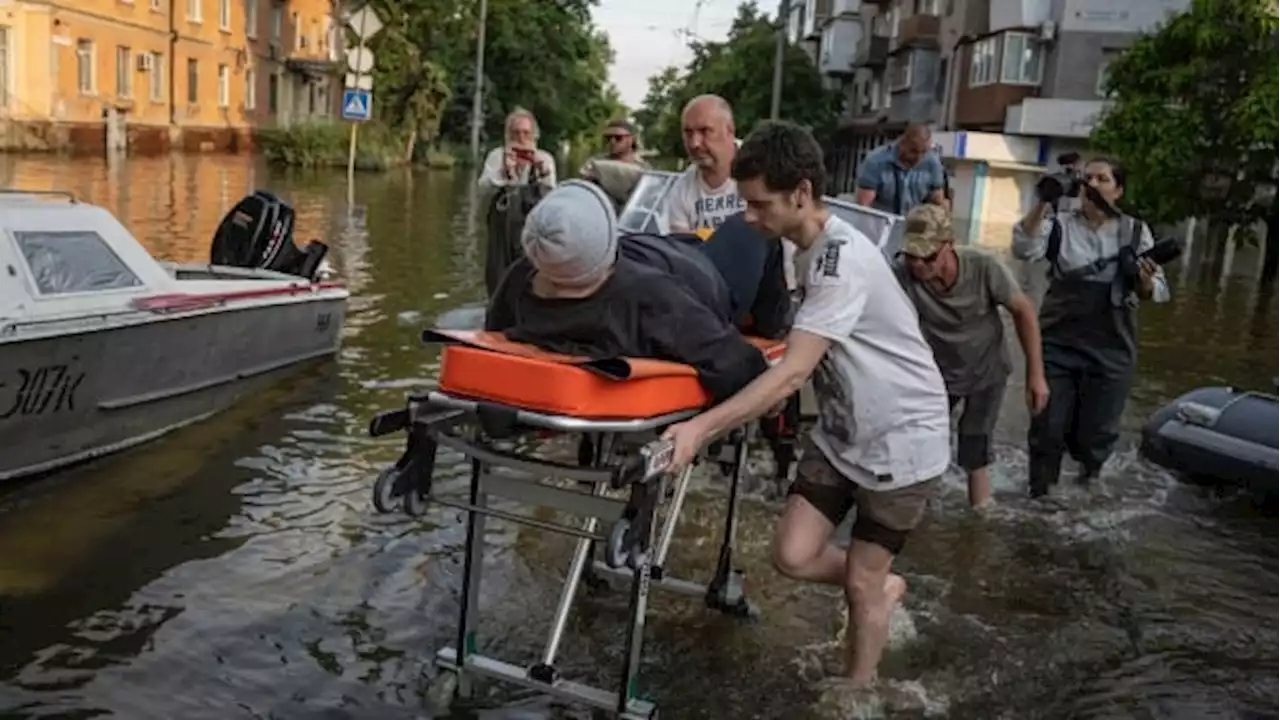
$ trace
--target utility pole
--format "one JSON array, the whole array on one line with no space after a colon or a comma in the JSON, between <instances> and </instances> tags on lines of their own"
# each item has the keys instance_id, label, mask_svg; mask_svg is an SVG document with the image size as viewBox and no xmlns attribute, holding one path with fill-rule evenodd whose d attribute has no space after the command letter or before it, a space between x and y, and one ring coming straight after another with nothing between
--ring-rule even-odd
<instances>
[{"instance_id":1,"label":"utility pole","mask_svg":"<svg viewBox=\"0 0 1280 720\"><path fill-rule=\"evenodd\" d=\"M479 20L475 66L475 86L473 96L471 139L470 153L473 163L478 163L480 156L480 138L483 121L483 89L485 57L487 10L487 0L480 0L479 9Z\"/></svg>"},{"instance_id":2,"label":"utility pole","mask_svg":"<svg viewBox=\"0 0 1280 720\"><path fill-rule=\"evenodd\" d=\"M790 16L791 0L780 0L779 17L779 25L774 62L770 120L779 120L785 54L787 43L787 33Z\"/></svg>"}]
</instances>

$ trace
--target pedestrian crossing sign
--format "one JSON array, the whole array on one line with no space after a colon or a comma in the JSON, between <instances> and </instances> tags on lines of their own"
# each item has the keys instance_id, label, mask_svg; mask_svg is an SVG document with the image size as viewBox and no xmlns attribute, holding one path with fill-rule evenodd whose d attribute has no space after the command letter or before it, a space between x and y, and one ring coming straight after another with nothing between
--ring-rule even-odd
<instances>
[{"instance_id":1,"label":"pedestrian crossing sign","mask_svg":"<svg viewBox=\"0 0 1280 720\"><path fill-rule=\"evenodd\" d=\"M344 120L365 121L369 119L371 112L371 95L369 91L356 88L347 88L344 92L342 106L342 116Z\"/></svg>"}]
</instances>

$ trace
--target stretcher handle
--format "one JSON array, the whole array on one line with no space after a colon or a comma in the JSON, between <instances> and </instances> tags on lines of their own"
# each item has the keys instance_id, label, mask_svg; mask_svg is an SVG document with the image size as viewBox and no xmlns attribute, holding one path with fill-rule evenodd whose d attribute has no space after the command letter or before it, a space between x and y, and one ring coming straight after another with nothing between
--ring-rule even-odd
<instances>
[{"instance_id":1,"label":"stretcher handle","mask_svg":"<svg viewBox=\"0 0 1280 720\"><path fill-rule=\"evenodd\" d=\"M666 472L674 458L675 446L673 441L666 439L658 439L643 446L638 453L622 463L615 474L613 485L615 489L635 484L647 483Z\"/></svg>"}]
</instances>

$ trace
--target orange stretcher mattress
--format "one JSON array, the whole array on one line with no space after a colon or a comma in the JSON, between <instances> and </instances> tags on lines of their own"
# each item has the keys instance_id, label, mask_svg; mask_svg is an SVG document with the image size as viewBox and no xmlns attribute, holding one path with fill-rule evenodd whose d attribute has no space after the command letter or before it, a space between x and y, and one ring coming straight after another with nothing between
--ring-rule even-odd
<instances>
[{"instance_id":1,"label":"orange stretcher mattress","mask_svg":"<svg viewBox=\"0 0 1280 720\"><path fill-rule=\"evenodd\" d=\"M589 419L635 419L655 417L676 412L701 409L710 402L692 366L654 359L632 358L589 359L546 352L535 347L507 340L500 332L428 330L423 333L423 342L443 344L439 389L454 396L499 403L531 411ZM772 361L780 358L786 346L782 341L747 338Z\"/></svg>"}]
</instances>

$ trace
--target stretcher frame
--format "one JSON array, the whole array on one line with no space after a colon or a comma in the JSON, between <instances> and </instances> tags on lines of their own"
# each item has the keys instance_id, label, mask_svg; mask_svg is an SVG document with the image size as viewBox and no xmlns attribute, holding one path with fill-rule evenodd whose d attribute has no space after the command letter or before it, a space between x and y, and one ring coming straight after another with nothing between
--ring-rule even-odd
<instances>
[{"instance_id":1,"label":"stretcher frame","mask_svg":"<svg viewBox=\"0 0 1280 720\"><path fill-rule=\"evenodd\" d=\"M456 674L455 700L472 697L471 675L489 677L599 709L628 720L657 718L657 705L636 695L648 596L652 586L704 600L708 607L738 618L755 618L759 613L743 592L743 573L732 565L742 485L752 425L739 429L706 451L730 480L724 530L715 574L707 585L674 578L664 571L668 553L690 484L692 465L673 478L664 471L672 448L656 438L663 428L696 415L700 410L687 410L645 419L593 420L543 413L436 391L410 396L405 409L381 413L370 422L370 434L376 437L402 430L408 435L402 458L381 473L374 485L374 505L381 513L401 509L412 517L424 514L429 502L467 512L461 603L455 645L438 650L436 667ZM475 637L487 516L578 538L552 621L552 627L539 662L523 667L479 654ZM610 691L560 678L555 662L580 582L603 577L630 578L628 633L617 690ZM577 466L523 456L494 445L524 432L543 430L581 435ZM462 501L432 493L433 464L440 445L461 453L471 461L468 497ZM489 507L491 495L580 517L578 526L542 520ZM623 446L645 442L633 455L615 458ZM581 489L546 484L551 479L576 481ZM598 543L605 543L605 561L593 560ZM605 496L611 490L627 490L626 501ZM658 509L665 499L666 513L659 531L657 521ZM601 523L611 523L608 533L598 532Z\"/></svg>"}]
</instances>

